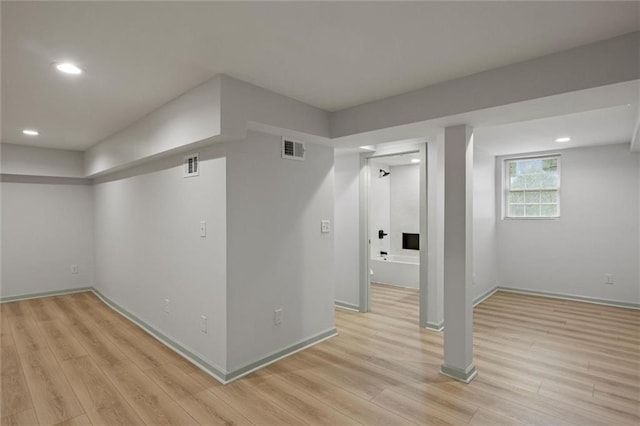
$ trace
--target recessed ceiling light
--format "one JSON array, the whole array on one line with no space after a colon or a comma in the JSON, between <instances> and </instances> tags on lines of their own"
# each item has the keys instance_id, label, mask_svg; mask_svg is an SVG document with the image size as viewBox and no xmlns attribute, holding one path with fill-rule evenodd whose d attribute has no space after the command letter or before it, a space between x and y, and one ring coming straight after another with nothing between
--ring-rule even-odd
<instances>
[{"instance_id":1,"label":"recessed ceiling light","mask_svg":"<svg viewBox=\"0 0 640 426\"><path fill-rule=\"evenodd\" d=\"M411 163L419 163L420 161L420 159L416 158L412 159L411 158Z\"/></svg>"},{"instance_id":2,"label":"recessed ceiling light","mask_svg":"<svg viewBox=\"0 0 640 426\"><path fill-rule=\"evenodd\" d=\"M68 62L60 62L58 63L54 63L55 68L60 71L67 74L78 75L83 73L83 70L76 65L72 63Z\"/></svg>"},{"instance_id":3,"label":"recessed ceiling light","mask_svg":"<svg viewBox=\"0 0 640 426\"><path fill-rule=\"evenodd\" d=\"M563 143L571 141L571 138L569 137L560 137L555 140L555 141L559 143Z\"/></svg>"},{"instance_id":4,"label":"recessed ceiling light","mask_svg":"<svg viewBox=\"0 0 640 426\"><path fill-rule=\"evenodd\" d=\"M26 129L22 130L22 132L24 135L33 136L38 136L39 134L40 133L36 130L30 129Z\"/></svg>"}]
</instances>

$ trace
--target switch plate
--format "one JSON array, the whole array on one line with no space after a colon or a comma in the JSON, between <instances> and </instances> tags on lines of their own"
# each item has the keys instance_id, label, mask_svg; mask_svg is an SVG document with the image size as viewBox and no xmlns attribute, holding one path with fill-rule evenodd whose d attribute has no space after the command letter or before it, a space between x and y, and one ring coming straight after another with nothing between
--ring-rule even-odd
<instances>
[{"instance_id":1,"label":"switch plate","mask_svg":"<svg viewBox=\"0 0 640 426\"><path fill-rule=\"evenodd\" d=\"M165 300L164 298L164 312L168 314L170 311L170 299L166 298Z\"/></svg>"},{"instance_id":2,"label":"switch plate","mask_svg":"<svg viewBox=\"0 0 640 426\"><path fill-rule=\"evenodd\" d=\"M613 274L609 274L609 272L607 275L606 273L604 277L605 279L604 283L609 285L613 285L614 281L614 279Z\"/></svg>"},{"instance_id":3,"label":"switch plate","mask_svg":"<svg viewBox=\"0 0 640 426\"><path fill-rule=\"evenodd\" d=\"M78 272L79 270L77 265L71 265L70 270L71 268L71 274L78 274Z\"/></svg>"},{"instance_id":4,"label":"switch plate","mask_svg":"<svg viewBox=\"0 0 640 426\"><path fill-rule=\"evenodd\" d=\"M321 233L330 233L330 221L328 220L321 220Z\"/></svg>"},{"instance_id":5,"label":"switch plate","mask_svg":"<svg viewBox=\"0 0 640 426\"><path fill-rule=\"evenodd\" d=\"M280 325L282 324L283 316L283 312L281 308L274 311L274 324L276 325Z\"/></svg>"},{"instance_id":6,"label":"switch plate","mask_svg":"<svg viewBox=\"0 0 640 426\"><path fill-rule=\"evenodd\" d=\"M206 236L206 221L200 221L200 237L205 238Z\"/></svg>"},{"instance_id":7,"label":"switch plate","mask_svg":"<svg viewBox=\"0 0 640 426\"><path fill-rule=\"evenodd\" d=\"M207 332L207 317L203 315L201 316L200 327L201 331L206 334Z\"/></svg>"}]
</instances>

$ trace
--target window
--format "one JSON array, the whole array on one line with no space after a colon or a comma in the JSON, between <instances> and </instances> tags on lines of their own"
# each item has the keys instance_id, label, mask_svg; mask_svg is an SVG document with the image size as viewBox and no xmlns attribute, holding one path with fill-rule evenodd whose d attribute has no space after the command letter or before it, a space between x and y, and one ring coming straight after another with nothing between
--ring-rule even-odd
<instances>
[{"instance_id":1,"label":"window","mask_svg":"<svg viewBox=\"0 0 640 426\"><path fill-rule=\"evenodd\" d=\"M559 206L560 178L560 156L548 156L544 157L522 158L505 160L506 175L505 180L505 218L558 218L560 213Z\"/></svg>"}]
</instances>

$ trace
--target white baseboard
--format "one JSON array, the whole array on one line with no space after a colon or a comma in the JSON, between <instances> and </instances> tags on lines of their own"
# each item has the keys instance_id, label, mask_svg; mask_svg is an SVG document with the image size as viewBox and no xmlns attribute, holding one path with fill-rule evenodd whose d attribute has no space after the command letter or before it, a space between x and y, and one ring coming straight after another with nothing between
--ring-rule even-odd
<instances>
[{"instance_id":1,"label":"white baseboard","mask_svg":"<svg viewBox=\"0 0 640 426\"><path fill-rule=\"evenodd\" d=\"M506 292L529 295L552 298L558 299L575 301L588 303L632 309L640 309L640 304L636 303L596 298L584 296L534 290L517 288L502 286L498 286L496 290Z\"/></svg>"},{"instance_id":2,"label":"white baseboard","mask_svg":"<svg viewBox=\"0 0 640 426\"><path fill-rule=\"evenodd\" d=\"M33 293L28 294L16 295L12 296L0 297L0 303L14 302L15 301L25 300L55 296L69 294L84 292L88 291L92 291L93 287L87 286L88 287L83 287L67 289L53 291Z\"/></svg>"},{"instance_id":3,"label":"white baseboard","mask_svg":"<svg viewBox=\"0 0 640 426\"><path fill-rule=\"evenodd\" d=\"M359 306L348 302L345 302L340 300L336 300L335 299L334 304L336 307L352 311L359 312L360 312L360 310Z\"/></svg>"}]
</instances>

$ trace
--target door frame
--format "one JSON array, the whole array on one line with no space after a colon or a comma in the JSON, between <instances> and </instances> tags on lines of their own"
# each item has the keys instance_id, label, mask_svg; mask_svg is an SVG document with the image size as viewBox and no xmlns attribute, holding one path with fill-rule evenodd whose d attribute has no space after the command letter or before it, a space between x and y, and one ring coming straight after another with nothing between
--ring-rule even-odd
<instances>
[{"instance_id":1,"label":"door frame","mask_svg":"<svg viewBox=\"0 0 640 426\"><path fill-rule=\"evenodd\" d=\"M419 257L420 261L419 270L419 325L424 328L427 324L428 245L427 178L427 140L413 145L360 154L359 199L359 232L360 236L359 249L359 258L360 262L359 273L360 280L359 285L359 312L369 312L371 304L371 294L370 289L371 281L369 260L370 254L369 203L370 177L370 160L373 159L418 152L420 160L419 167L420 167L419 200L420 209L419 216L420 250Z\"/></svg>"}]
</instances>

